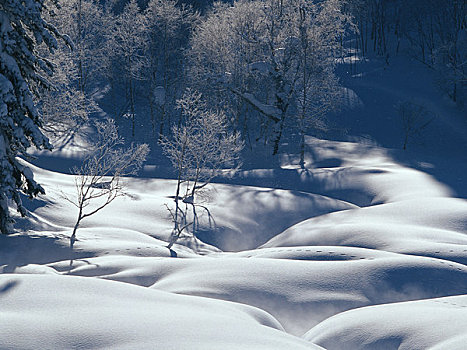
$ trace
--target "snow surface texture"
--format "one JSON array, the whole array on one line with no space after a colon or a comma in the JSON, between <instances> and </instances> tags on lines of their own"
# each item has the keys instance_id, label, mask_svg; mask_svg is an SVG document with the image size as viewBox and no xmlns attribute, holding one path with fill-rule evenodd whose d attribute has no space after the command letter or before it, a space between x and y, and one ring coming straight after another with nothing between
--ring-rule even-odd
<instances>
[{"instance_id":1,"label":"snow surface texture","mask_svg":"<svg viewBox=\"0 0 467 350\"><path fill-rule=\"evenodd\" d=\"M77 215L76 209L61 197L74 195L74 177L31 166L37 181L44 185L48 195L30 204L31 218L18 220L19 233L0 237L0 334L0 349L285 349L465 349L467 320L467 201L442 182L447 171L439 169L431 174L422 170L436 168L437 162L413 167L409 155L377 146L371 142L331 141L307 137L306 170L297 166L298 155L291 153L283 156L280 168L244 170L227 184L214 183L197 201L197 239L185 239L174 245L172 253L166 247L172 225L165 204L172 205L176 182L172 180L133 178L127 180L129 196L119 198L100 212L84 220L77 234L78 240L70 251L69 237ZM355 89L363 104L369 104L364 95ZM188 216L194 215L191 204L187 204Z\"/></svg>"}]
</instances>

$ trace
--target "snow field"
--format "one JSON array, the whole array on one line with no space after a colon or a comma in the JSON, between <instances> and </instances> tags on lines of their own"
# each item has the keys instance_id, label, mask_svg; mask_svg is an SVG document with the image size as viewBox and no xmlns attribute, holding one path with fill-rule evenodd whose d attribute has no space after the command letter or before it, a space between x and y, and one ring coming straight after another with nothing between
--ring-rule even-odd
<instances>
[{"instance_id":1,"label":"snow field","mask_svg":"<svg viewBox=\"0 0 467 350\"><path fill-rule=\"evenodd\" d=\"M408 301L427 300L437 305L437 298L467 294L467 240L466 236L467 206L465 200L449 197L449 191L428 175L397 165L380 149L368 145L371 160L352 156L361 146L309 139L324 145L321 149L314 144L315 158L323 167L308 170L311 175L302 179L300 191L236 185L215 184L203 198L199 218L199 236L208 242L238 252L226 252L199 240L185 240L174 246L178 258L172 258L164 246L171 227L164 204L170 204L174 184L172 180L128 179L129 197L119 198L101 212L83 221L73 253L69 249L68 237L75 219L75 208L62 200L63 192L71 196L74 190L73 177L35 168L36 178L47 185L48 194L33 210L34 221L20 221L30 232L3 237L1 263L4 279L2 297L7 301L4 322L11 323L13 319L27 329L20 348L40 343L75 348L119 348L150 347L151 342L164 340L164 348L203 348L286 349L320 345L328 349L366 346L370 349L401 344L409 349L430 324L416 321L427 316L426 308L410 308L408 312L414 319L404 318L412 327L390 328L379 315L382 309L393 315L392 307L405 309ZM37 315L26 320L23 314L27 284L40 295L29 302L37 304ZM426 338L425 343L431 346L451 342L454 349L459 334L453 331ZM372 199L364 207L352 203L352 194L359 193ZM439 323L450 317L457 319L458 310L454 308L439 313ZM37 336L45 323L53 334L59 329L60 337L47 333ZM10 327L2 332L15 340L19 331ZM332 198L333 193L348 193L350 201ZM367 330L367 323L373 325L365 339L357 330ZM318 194L304 192L305 188L319 188ZM236 345L231 344L233 333L239 334ZM53 285L55 299L46 291ZM395 315L386 322L400 323ZM402 188L411 189L404 195L398 195ZM62 318L69 314L76 314L76 319ZM286 171L300 171L284 165ZM128 333L133 319L134 333ZM213 333L217 326L225 330ZM198 301L205 303L199 311ZM36 225L48 230L37 231ZM309 343L299 338L304 334ZM378 203L370 204L379 195ZM2 343L7 349L12 343ZM80 340L78 334L88 335Z\"/></svg>"},{"instance_id":2,"label":"snow field","mask_svg":"<svg viewBox=\"0 0 467 350\"><path fill-rule=\"evenodd\" d=\"M306 170L297 166L297 155L292 152L282 155L280 167L244 170L232 178L220 178L198 199L196 211L187 204L188 221L197 215L196 239L186 238L174 245L172 252L165 248L172 226L165 204L172 205L175 186L174 180L139 178L126 179L128 196L119 198L99 213L83 220L72 252L68 240L77 215L76 209L62 197L74 195L74 177L31 166L36 180L45 187L48 194L29 204L31 218L18 220L19 233L0 238L0 349L64 348L77 349L320 349L465 349L467 277L467 201L456 196L453 189L440 182L450 170L436 163L413 167L409 157L364 141L333 141L307 137ZM367 108L369 93L355 87L355 91ZM445 161L454 164L458 155L452 154L453 158Z\"/></svg>"}]
</instances>

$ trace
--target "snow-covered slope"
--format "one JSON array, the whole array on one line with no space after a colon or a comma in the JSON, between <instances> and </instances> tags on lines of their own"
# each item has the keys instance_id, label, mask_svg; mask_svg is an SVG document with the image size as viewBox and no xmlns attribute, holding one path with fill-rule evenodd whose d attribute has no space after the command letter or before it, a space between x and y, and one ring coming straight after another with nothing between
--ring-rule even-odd
<instances>
[{"instance_id":1,"label":"snow-covered slope","mask_svg":"<svg viewBox=\"0 0 467 350\"><path fill-rule=\"evenodd\" d=\"M276 320L263 311L240 304L221 302L205 298L181 296L115 282L103 281L96 279L65 276L14 275L0 275L0 295L2 302L0 325L1 329L0 348L5 349L195 349L293 349L320 349L303 340L286 334Z\"/></svg>"},{"instance_id":2,"label":"snow-covered slope","mask_svg":"<svg viewBox=\"0 0 467 350\"><path fill-rule=\"evenodd\" d=\"M467 202L465 198L465 173L450 170L463 168L463 142L467 133L459 126L452 139L439 142L439 152L431 154L436 145L404 152L382 147L361 139L341 141L307 137L306 169L299 168L297 155L291 151L282 156L280 167L248 169L231 178L220 179L198 198L196 212L187 204L188 220L197 215L196 239L183 239L170 251L165 247L172 227L166 205L172 205L175 186L174 180L155 178L127 178L127 197L120 197L103 210L83 221L71 251L69 239L77 214L75 207L62 198L74 196L74 177L32 166L37 181L44 185L48 194L29 204L31 218L18 218L18 233L0 238L0 349L74 348L81 349L302 349L389 349L461 349L465 347L467 276ZM367 127L381 143L397 128L387 128L389 112L376 114L376 105L386 96L392 104L398 82L386 76L392 71L379 70L351 86L353 92L362 102L350 113L359 114L364 122L375 122ZM434 101L439 111L452 111L440 101ZM450 116L438 129L448 132ZM431 93L422 89L418 93L427 100ZM405 95L413 85L401 85Z\"/></svg>"},{"instance_id":3,"label":"snow-covered slope","mask_svg":"<svg viewBox=\"0 0 467 350\"><path fill-rule=\"evenodd\" d=\"M447 349L463 349L467 343L467 295L458 296L366 307L342 313L323 322L309 331L304 338L330 349L399 349L403 350L428 349L436 350Z\"/></svg>"}]
</instances>

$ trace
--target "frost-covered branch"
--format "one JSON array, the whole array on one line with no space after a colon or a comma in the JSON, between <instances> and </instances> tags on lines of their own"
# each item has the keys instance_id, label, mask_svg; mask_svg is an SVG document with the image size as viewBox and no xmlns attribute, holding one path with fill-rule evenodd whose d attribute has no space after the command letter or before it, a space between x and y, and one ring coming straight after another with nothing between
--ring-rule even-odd
<instances>
[{"instance_id":1,"label":"frost-covered branch","mask_svg":"<svg viewBox=\"0 0 467 350\"><path fill-rule=\"evenodd\" d=\"M138 145L133 144L129 147L123 148L123 139L118 135L118 131L113 121L109 119L103 122L96 122L98 139L93 148L92 152L84 161L81 167L76 167L72 169L75 176L76 197L72 199L64 195L64 198L78 208L78 215L71 238L72 244L76 238L76 232L82 220L97 213L118 197L126 195L124 191L125 186L122 181L122 177L136 174L141 167L147 156L149 149L146 144Z\"/></svg>"},{"instance_id":2,"label":"frost-covered branch","mask_svg":"<svg viewBox=\"0 0 467 350\"><path fill-rule=\"evenodd\" d=\"M177 235L182 224L179 219L179 199L188 204L194 204L196 193L207 185L225 167L236 170L240 165L240 153L244 145L238 133L229 131L225 113L207 110L200 93L188 90L184 97L177 102L185 118L185 123L179 127L173 126L171 138L164 137L161 142L164 152L170 159L177 175L177 184L175 196L176 211L173 216L174 231ZM185 184L185 192L182 196L182 184Z\"/></svg>"},{"instance_id":3,"label":"frost-covered branch","mask_svg":"<svg viewBox=\"0 0 467 350\"><path fill-rule=\"evenodd\" d=\"M251 93L242 93L235 89L230 89L233 93L240 97L248 103L254 108L261 113L275 122L279 122L281 117L282 113L280 109L272 105L265 104L261 102Z\"/></svg>"}]
</instances>

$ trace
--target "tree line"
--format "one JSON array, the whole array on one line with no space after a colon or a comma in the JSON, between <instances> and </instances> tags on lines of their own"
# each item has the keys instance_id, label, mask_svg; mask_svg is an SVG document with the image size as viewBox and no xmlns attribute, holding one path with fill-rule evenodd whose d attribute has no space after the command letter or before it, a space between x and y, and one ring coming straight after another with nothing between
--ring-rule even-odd
<instances>
[{"instance_id":1,"label":"tree line","mask_svg":"<svg viewBox=\"0 0 467 350\"><path fill-rule=\"evenodd\" d=\"M358 29L354 34L356 38L355 47L364 56L374 53L388 59L402 53L407 54L425 64L436 72L439 87L455 102L462 108L467 100L467 0L448 0L444 1L432 0L413 0L409 1L397 0L352 0L346 5L353 16Z\"/></svg>"},{"instance_id":2,"label":"tree line","mask_svg":"<svg viewBox=\"0 0 467 350\"><path fill-rule=\"evenodd\" d=\"M158 140L171 132L173 126L183 122L183 114L175 107L187 88L201 92L211 107L226 112L232 129L240 132L247 142L261 139L271 144L276 155L287 121L303 133L307 130L310 121L317 120L337 106L338 81L334 74L335 60L340 37L350 25L350 16L344 13L341 1L331 0L315 3L303 0L238 1L233 4L216 3L202 15L191 6L171 0L129 1L125 3L108 1L103 3L90 0L61 0L61 9L48 19L60 32L68 34L74 44L73 51L63 43L53 57L57 67L54 78L56 89L39 98L46 124L60 123L69 130L69 125L79 125L99 107L116 120L127 120L133 138L145 133L144 137ZM97 90L108 91L97 107L93 95ZM67 111L57 107L67 105ZM297 119L290 116L301 114Z\"/></svg>"},{"instance_id":3,"label":"tree line","mask_svg":"<svg viewBox=\"0 0 467 350\"><path fill-rule=\"evenodd\" d=\"M40 98L43 116L51 129L54 123L80 123L99 108L130 130L131 137L158 140L171 133L173 125L180 125L184 118L176 104L188 87L201 93L211 107L222 110L227 114L231 128L240 132L248 147L259 141L270 144L273 153L277 155L284 132L302 136L312 128L323 129L325 116L338 108L341 91L335 72L336 61L353 48L363 56L376 55L385 58L388 64L392 56L404 53L416 58L437 72L439 87L461 106L466 97L467 57L467 0L431 1L373 0L319 1L293 0L263 0L208 3L170 0L106 0L61 0L61 7L48 20L62 33L66 33L74 44L73 51L64 44L59 45L59 53L53 55L57 67L54 80L55 89ZM96 91L106 91L105 97L96 104ZM203 14L198 8L203 5Z\"/></svg>"}]
</instances>

